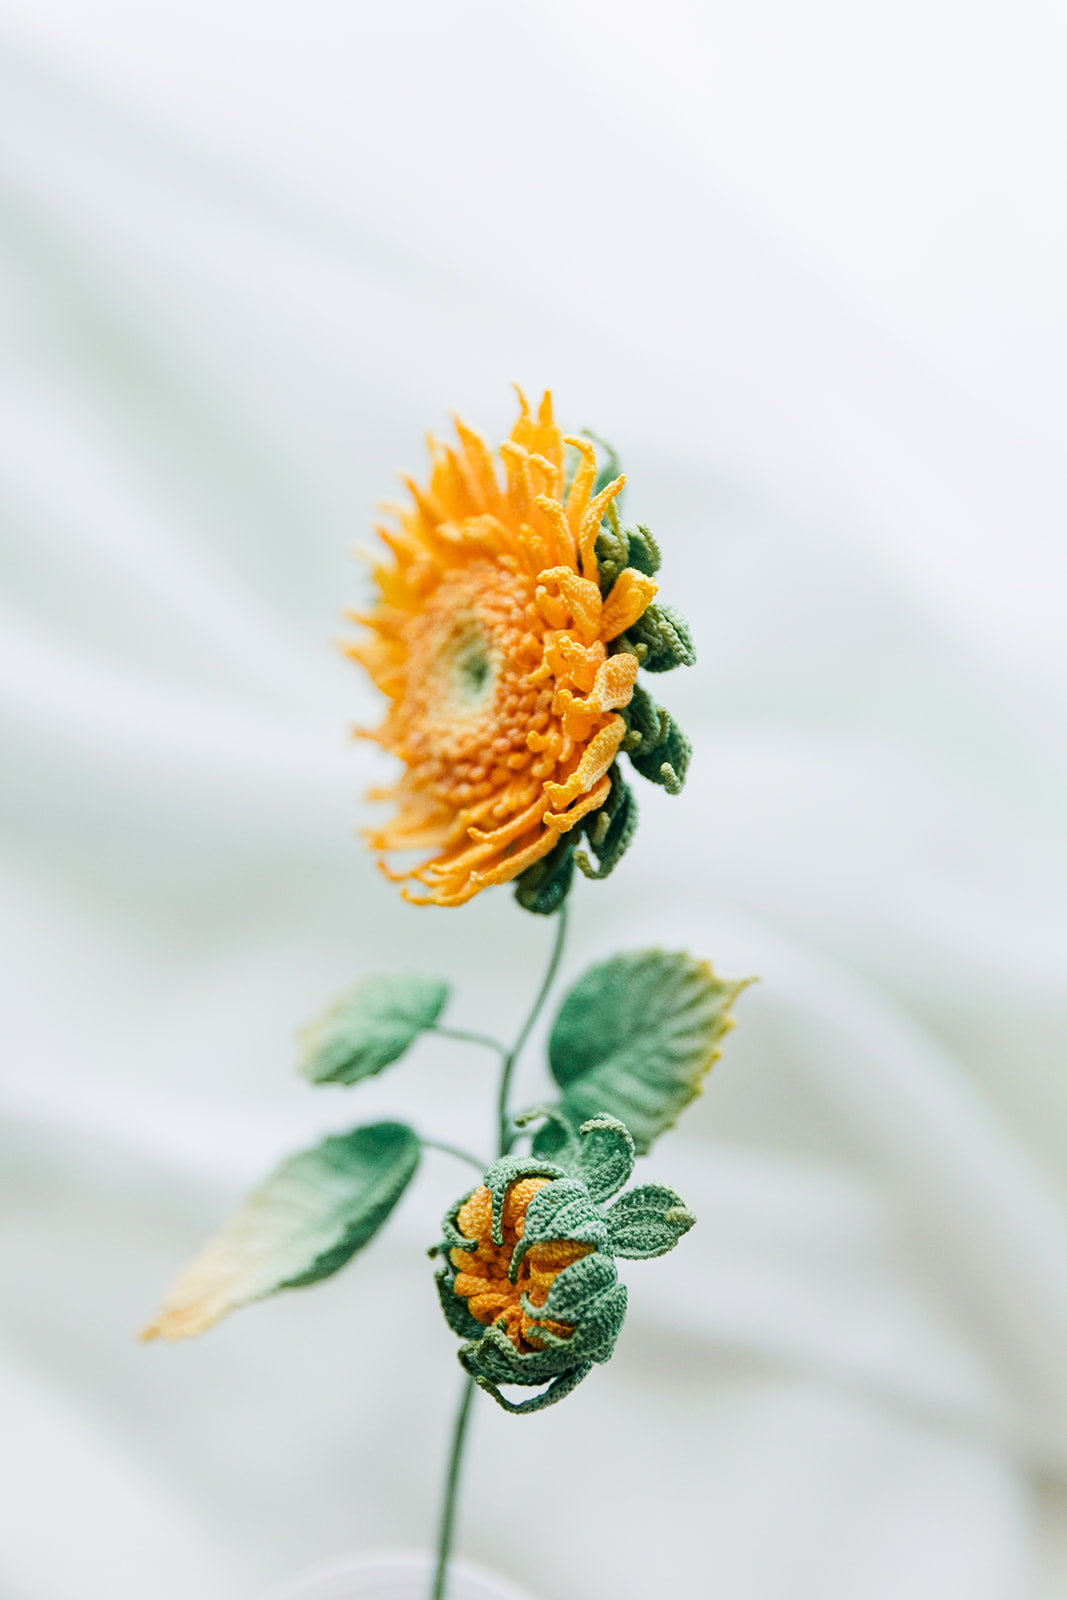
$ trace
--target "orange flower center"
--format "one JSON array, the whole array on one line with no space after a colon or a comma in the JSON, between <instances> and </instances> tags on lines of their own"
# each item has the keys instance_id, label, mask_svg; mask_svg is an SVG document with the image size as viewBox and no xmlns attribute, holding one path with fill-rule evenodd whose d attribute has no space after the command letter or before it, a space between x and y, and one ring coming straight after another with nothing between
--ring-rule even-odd
<instances>
[{"instance_id":1,"label":"orange flower center","mask_svg":"<svg viewBox=\"0 0 1067 1600\"><path fill-rule=\"evenodd\" d=\"M489 1188L480 1187L460 1209L456 1220L460 1232L475 1245L471 1250L452 1248L450 1255L453 1265L459 1269L452 1288L456 1294L467 1299L469 1309L477 1321L487 1326L505 1320L507 1336L521 1353L544 1348L537 1330L547 1330L561 1338L571 1337L574 1325L531 1317L520 1304L523 1294L535 1308L544 1305L554 1278L565 1267L591 1252L594 1246L569 1240L551 1241L532 1246L523 1257L514 1283L508 1276L514 1249L523 1236L527 1208L535 1193L551 1180L535 1177L518 1180L508 1188L503 1207L503 1245L492 1242L492 1197Z\"/></svg>"},{"instance_id":2,"label":"orange flower center","mask_svg":"<svg viewBox=\"0 0 1067 1600\"><path fill-rule=\"evenodd\" d=\"M530 635L526 613L531 597L530 582L490 562L478 562L444 580L407 627L408 664L399 745L418 785L446 805L461 806L498 792L530 761L526 740L540 709L542 726L547 723L552 694L531 684L528 677L541 657L540 641Z\"/></svg>"}]
</instances>

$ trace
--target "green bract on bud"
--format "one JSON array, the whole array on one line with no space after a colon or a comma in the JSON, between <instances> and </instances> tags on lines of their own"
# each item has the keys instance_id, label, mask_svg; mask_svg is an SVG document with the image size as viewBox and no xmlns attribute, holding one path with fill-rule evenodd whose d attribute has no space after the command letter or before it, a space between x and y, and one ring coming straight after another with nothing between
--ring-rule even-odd
<instances>
[{"instance_id":1,"label":"green bract on bud","mask_svg":"<svg viewBox=\"0 0 1067 1600\"><path fill-rule=\"evenodd\" d=\"M565 1148L554 1162L531 1156L506 1156L487 1169L483 1183L452 1206L443 1221L445 1239L433 1249L445 1262L436 1274L441 1302L448 1325L465 1341L458 1354L462 1365L504 1408L518 1415L539 1410L568 1394L596 1364L609 1360L625 1317L627 1298L616 1272L616 1256L643 1258L670 1250L694 1220L677 1193L660 1185L640 1186L604 1208L632 1174L634 1145L624 1124L606 1115L587 1121L576 1136L567 1128ZM547 1388L525 1402L513 1403L500 1394L500 1384Z\"/></svg>"}]
</instances>

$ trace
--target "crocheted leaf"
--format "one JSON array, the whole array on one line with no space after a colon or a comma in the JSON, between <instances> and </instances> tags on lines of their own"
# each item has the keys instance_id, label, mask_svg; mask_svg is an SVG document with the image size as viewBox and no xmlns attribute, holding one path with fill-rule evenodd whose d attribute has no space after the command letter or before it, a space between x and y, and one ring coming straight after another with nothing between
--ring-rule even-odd
<instances>
[{"instance_id":1,"label":"crocheted leaf","mask_svg":"<svg viewBox=\"0 0 1067 1600\"><path fill-rule=\"evenodd\" d=\"M551 1071L564 1092L560 1108L575 1126L606 1112L618 1117L630 1131L638 1154L646 1154L655 1138L672 1125L681 1111L700 1091L702 1079L720 1052L720 1039L735 1024L728 1007L749 980L729 983L718 978L709 966L684 952L650 950L621 954L588 970L564 999L550 1036L549 1053ZM554 1148L548 1128L535 1142L535 1149Z\"/></svg>"},{"instance_id":2,"label":"crocheted leaf","mask_svg":"<svg viewBox=\"0 0 1067 1600\"><path fill-rule=\"evenodd\" d=\"M692 753L691 742L674 720L668 716L663 738L657 744L629 751L632 766L647 780L660 785L671 795L679 794L685 782Z\"/></svg>"},{"instance_id":3,"label":"crocheted leaf","mask_svg":"<svg viewBox=\"0 0 1067 1600\"><path fill-rule=\"evenodd\" d=\"M422 1145L413 1131L400 1123L382 1122L324 1139L319 1145L290 1157L251 1195L181 1274L166 1297L160 1315L142 1337L174 1340L198 1335L237 1307L282 1289L306 1286L334 1273L373 1237L391 1212L416 1170Z\"/></svg>"},{"instance_id":4,"label":"crocheted leaf","mask_svg":"<svg viewBox=\"0 0 1067 1600\"><path fill-rule=\"evenodd\" d=\"M623 1195L606 1212L612 1249L617 1256L635 1259L646 1259L668 1253L694 1224L696 1219L673 1188L658 1184L649 1184L637 1187Z\"/></svg>"},{"instance_id":5,"label":"crocheted leaf","mask_svg":"<svg viewBox=\"0 0 1067 1600\"><path fill-rule=\"evenodd\" d=\"M477 1340L484 1330L470 1312L467 1300L456 1294L453 1288L454 1274L447 1264L438 1270L435 1276L441 1306L448 1326L459 1336L468 1340Z\"/></svg>"},{"instance_id":6,"label":"crocheted leaf","mask_svg":"<svg viewBox=\"0 0 1067 1600\"><path fill-rule=\"evenodd\" d=\"M583 1180L593 1200L601 1204L618 1192L629 1179L633 1170L635 1150L633 1139L625 1125L609 1114L585 1122L580 1128L581 1144L577 1161L577 1176Z\"/></svg>"},{"instance_id":7,"label":"crocheted leaf","mask_svg":"<svg viewBox=\"0 0 1067 1600\"><path fill-rule=\"evenodd\" d=\"M627 639L636 647L644 646L646 653L642 658L642 667L649 672L661 672L671 670L680 665L691 666L695 664L696 654L689 624L678 609L665 603L653 601L648 605L643 614L627 631Z\"/></svg>"},{"instance_id":8,"label":"crocheted leaf","mask_svg":"<svg viewBox=\"0 0 1067 1600\"><path fill-rule=\"evenodd\" d=\"M585 850L574 851L573 860L587 878L603 879L611 873L631 843L637 828L637 808L632 792L622 778L617 763L610 770L610 790L607 798L600 810L587 816L581 825L597 859L596 867L592 864Z\"/></svg>"},{"instance_id":9,"label":"crocheted leaf","mask_svg":"<svg viewBox=\"0 0 1067 1600\"><path fill-rule=\"evenodd\" d=\"M419 1034L435 1024L450 994L448 983L416 974L368 976L345 991L322 1016L302 1031L299 1071L313 1083L350 1084L377 1073L403 1054Z\"/></svg>"},{"instance_id":10,"label":"crocheted leaf","mask_svg":"<svg viewBox=\"0 0 1067 1600\"><path fill-rule=\"evenodd\" d=\"M530 1315L568 1323L577 1323L584 1314L588 1306L606 1291L614 1288L618 1280L613 1257L606 1252L596 1251L574 1262L556 1275L543 1306L535 1307L523 1296L523 1307Z\"/></svg>"},{"instance_id":11,"label":"crocheted leaf","mask_svg":"<svg viewBox=\"0 0 1067 1600\"><path fill-rule=\"evenodd\" d=\"M480 1388L494 1399L498 1405L513 1415L529 1414L553 1405L571 1393L584 1379L592 1369L592 1362L583 1362L554 1378L547 1389L525 1401L516 1403L505 1398L496 1384L479 1372L475 1362L460 1350L460 1361L476 1380Z\"/></svg>"},{"instance_id":12,"label":"crocheted leaf","mask_svg":"<svg viewBox=\"0 0 1067 1600\"><path fill-rule=\"evenodd\" d=\"M508 1276L514 1282L527 1251L534 1245L560 1239L588 1244L597 1248L606 1248L608 1241L607 1229L602 1213L592 1200L584 1184L578 1180L562 1177L538 1191L530 1202L526 1212L523 1235L513 1248Z\"/></svg>"},{"instance_id":13,"label":"crocheted leaf","mask_svg":"<svg viewBox=\"0 0 1067 1600\"><path fill-rule=\"evenodd\" d=\"M555 911L568 894L574 877L574 839L563 837L546 856L526 869L515 881L515 898L524 909L536 913L548 915Z\"/></svg>"}]
</instances>

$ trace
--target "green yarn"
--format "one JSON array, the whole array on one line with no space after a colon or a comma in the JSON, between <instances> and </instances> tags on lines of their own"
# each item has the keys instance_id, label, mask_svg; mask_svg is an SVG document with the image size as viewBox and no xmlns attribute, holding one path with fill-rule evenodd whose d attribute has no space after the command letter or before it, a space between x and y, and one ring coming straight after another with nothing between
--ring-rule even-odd
<instances>
[{"instance_id":1,"label":"green yarn","mask_svg":"<svg viewBox=\"0 0 1067 1600\"><path fill-rule=\"evenodd\" d=\"M684 953L649 950L621 954L589 969L565 996L554 1023L549 1044L550 1069L563 1092L559 1110L575 1128L606 1110L626 1124L639 1154L644 1154L700 1090L702 1079L719 1054L722 1037L734 1025L729 1007L746 983L719 980L708 965ZM560 1148L559 1131L548 1124L534 1138L536 1153L556 1157Z\"/></svg>"},{"instance_id":2,"label":"green yarn","mask_svg":"<svg viewBox=\"0 0 1067 1600\"><path fill-rule=\"evenodd\" d=\"M662 1184L647 1184L626 1192L606 1213L612 1248L615 1255L633 1259L647 1259L668 1253L696 1221L676 1191Z\"/></svg>"},{"instance_id":3,"label":"green yarn","mask_svg":"<svg viewBox=\"0 0 1067 1600\"><path fill-rule=\"evenodd\" d=\"M623 1187L632 1175L635 1158L634 1142L626 1126L615 1117L605 1114L583 1123L580 1132L581 1138L577 1155L577 1171L594 1200L601 1203L609 1199Z\"/></svg>"},{"instance_id":4,"label":"green yarn","mask_svg":"<svg viewBox=\"0 0 1067 1600\"><path fill-rule=\"evenodd\" d=\"M277 1208L283 1183L290 1191L294 1222L297 1217L297 1202L302 1200L303 1218L309 1248L319 1251L304 1269L276 1284L277 1290L309 1286L336 1272L370 1241L389 1216L414 1175L421 1153L421 1143L410 1127L393 1121L363 1126L345 1134L329 1136L315 1148L290 1158L258 1193L260 1206L268 1199Z\"/></svg>"},{"instance_id":5,"label":"green yarn","mask_svg":"<svg viewBox=\"0 0 1067 1600\"><path fill-rule=\"evenodd\" d=\"M515 881L515 898L524 909L538 914L549 915L556 911L569 892L574 878L574 840L564 835L546 856L526 869Z\"/></svg>"},{"instance_id":6,"label":"green yarn","mask_svg":"<svg viewBox=\"0 0 1067 1600\"><path fill-rule=\"evenodd\" d=\"M655 673L665 672L680 666L693 666L697 660L689 624L677 608L653 600L641 616L627 631L626 638L639 651L642 646L645 652L640 658L643 669Z\"/></svg>"},{"instance_id":7,"label":"green yarn","mask_svg":"<svg viewBox=\"0 0 1067 1600\"><path fill-rule=\"evenodd\" d=\"M351 1084L377 1073L401 1056L420 1033L434 1026L450 995L449 985L438 979L412 973L369 976L346 989L318 1019L303 1029L298 1070L313 1083Z\"/></svg>"}]
</instances>

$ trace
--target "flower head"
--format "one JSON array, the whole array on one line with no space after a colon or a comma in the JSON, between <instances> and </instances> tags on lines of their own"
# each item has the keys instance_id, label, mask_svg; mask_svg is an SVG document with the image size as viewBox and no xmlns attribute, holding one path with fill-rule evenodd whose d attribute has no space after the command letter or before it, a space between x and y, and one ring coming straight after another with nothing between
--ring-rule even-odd
<instances>
[{"instance_id":1,"label":"flower head","mask_svg":"<svg viewBox=\"0 0 1067 1600\"><path fill-rule=\"evenodd\" d=\"M684 776L689 746L666 713L635 685L640 664L657 671L693 659L687 629L678 614L654 604L658 550L647 530L621 528L615 508L626 479L600 471L592 442L561 435L547 393L535 419L522 396L519 420L499 452L504 479L486 442L458 420L456 447L431 441L432 473L425 488L407 480L413 504L398 509L398 529L378 529L394 558L375 567L376 605L356 618L371 630L370 639L348 647L390 701L384 723L369 736L405 763L398 782L370 796L397 804L393 820L367 834L377 852L430 851L420 866L386 875L424 887L404 894L418 903L461 905L485 887L518 879L519 899L532 910L552 911L568 890L575 862L591 876L605 876L625 849L636 825L632 798L616 767L624 748L640 771L676 791ZM598 861L574 849L580 831L586 834Z\"/></svg>"},{"instance_id":2,"label":"flower head","mask_svg":"<svg viewBox=\"0 0 1067 1600\"><path fill-rule=\"evenodd\" d=\"M635 1189L606 1211L601 1204L629 1179L635 1150L625 1126L604 1115L583 1125L580 1137L567 1133L573 1154L565 1154L559 1164L534 1157L506 1156L489 1168L482 1184L454 1204L443 1221L445 1238L433 1251L445 1258L436 1278L448 1326L465 1340L459 1352L461 1364L505 1409L523 1413L543 1408L568 1394L596 1364L609 1360L626 1315L626 1289L618 1280L614 1257L663 1254L691 1227L693 1218L675 1192L655 1185ZM549 1386L520 1405L504 1399L498 1385Z\"/></svg>"}]
</instances>

